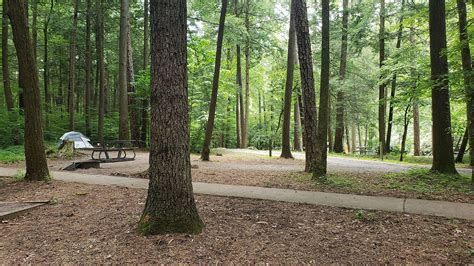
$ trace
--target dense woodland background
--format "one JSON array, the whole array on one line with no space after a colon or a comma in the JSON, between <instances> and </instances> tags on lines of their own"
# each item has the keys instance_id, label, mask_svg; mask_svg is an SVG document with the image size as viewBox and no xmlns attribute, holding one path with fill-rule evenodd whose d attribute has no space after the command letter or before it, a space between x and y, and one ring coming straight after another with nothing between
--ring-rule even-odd
<instances>
[{"instance_id":1,"label":"dense woodland background","mask_svg":"<svg viewBox=\"0 0 474 266\"><path fill-rule=\"evenodd\" d=\"M72 1L42 0L31 0L28 4L29 23L40 79L43 107L44 139L55 143L63 133L72 130L79 131L90 137L93 141L123 139L141 140L140 145L147 146L149 142L149 106L150 88L147 1L133 0L129 1L130 29L126 43L120 41L121 18L120 0L76 0ZM330 111L328 137L330 150L353 152L362 147L375 152L379 145L379 87L385 84L385 123L393 125L389 145L393 154L400 151L403 136L406 128L406 151L410 154L431 155L431 94L428 7L428 1L414 0L385 1L384 13L385 27L380 33L381 1L367 0L330 0ZM255 147L259 149L281 148L285 86L287 79L288 44L290 17L290 1L286 0L229 1L225 22L215 123L211 147ZM191 152L198 152L202 149L208 116L214 68L221 1L189 0L188 5L188 70ZM23 144L24 120L17 59L14 48L8 18L4 12L2 23L2 54L3 92L0 96L0 148ZM461 43L459 37L459 16L455 0L448 0L446 4L447 33L452 130L455 150L459 149L466 131L466 101L461 60ZM301 112L302 108L299 66L296 62L292 86L290 126L291 148L298 150L302 148ZM321 33L321 6L319 1L307 1L316 85L320 83ZM471 41L474 37L472 4L467 3L468 34ZM119 72L120 64L127 66L127 94L120 93L120 82L125 80ZM341 48L347 33L347 60L341 60ZM119 116L120 101L128 103L127 116ZM380 35L384 41L384 64L380 67ZM346 4L347 31L344 26L343 5ZM118 134L120 121L126 129ZM317 94L319 104L319 86L315 86ZM389 118L392 108L393 114L392 123Z\"/></svg>"}]
</instances>

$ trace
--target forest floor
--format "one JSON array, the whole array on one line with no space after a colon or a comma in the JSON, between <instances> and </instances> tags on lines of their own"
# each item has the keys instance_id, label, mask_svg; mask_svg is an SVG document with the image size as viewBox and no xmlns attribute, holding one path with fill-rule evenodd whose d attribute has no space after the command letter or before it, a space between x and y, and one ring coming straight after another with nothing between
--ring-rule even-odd
<instances>
[{"instance_id":1,"label":"forest floor","mask_svg":"<svg viewBox=\"0 0 474 266\"><path fill-rule=\"evenodd\" d=\"M59 263L63 264L92 263L214 263L218 262L251 263L315 263L322 264L343 262L364 263L456 263L465 264L474 263L474 225L473 221L378 211L374 212L310 205L212 196L196 196L197 205L206 226L202 234L196 236L182 235L170 235L145 237L138 235L135 229L146 199L146 190L70 183L58 181L29 183L25 182L16 182L11 179L0 179L0 201L51 200L51 204L40 207L16 218L0 223L0 256L4 264L19 263Z\"/></svg>"},{"instance_id":2,"label":"forest floor","mask_svg":"<svg viewBox=\"0 0 474 266\"><path fill-rule=\"evenodd\" d=\"M471 186L469 177L463 176L457 178L433 176L427 175L425 169L419 168L410 169L407 165L398 165L391 163L378 163L370 164L366 161L342 158L337 158L336 163L329 163L329 173L326 182L316 182L311 179L311 175L304 173L304 161L281 159L251 152L231 151L219 151L221 156L214 155L211 162L204 162L200 160L198 155L191 155L193 181L200 182L267 187L314 191L332 192L365 195L442 200L460 202L474 203L474 191ZM110 175L147 178L148 160L149 153L145 152L137 152L136 160L127 162L106 164L101 164L101 169L81 169L75 170L79 173ZM88 159L88 155L84 155L72 160L49 160L50 170L61 170L73 161ZM1 166L20 168L24 167L24 161ZM364 167L351 171L351 165L364 165ZM388 169L384 171L379 170L387 165Z\"/></svg>"}]
</instances>

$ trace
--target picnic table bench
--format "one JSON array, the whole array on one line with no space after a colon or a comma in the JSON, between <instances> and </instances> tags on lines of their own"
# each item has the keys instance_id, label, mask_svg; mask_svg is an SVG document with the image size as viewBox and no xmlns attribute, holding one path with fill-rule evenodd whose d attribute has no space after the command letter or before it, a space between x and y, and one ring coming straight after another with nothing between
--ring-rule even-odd
<instances>
[{"instance_id":1,"label":"picnic table bench","mask_svg":"<svg viewBox=\"0 0 474 266\"><path fill-rule=\"evenodd\" d=\"M90 148L80 149L87 151L92 151L90 160L75 162L63 169L64 170L74 170L79 168L83 169L94 168L100 168L100 163L110 163L130 161L134 161L136 156L135 149L136 148L132 146L135 141L127 141L119 140L117 141L99 142L94 148ZM112 153L116 153L115 157Z\"/></svg>"}]
</instances>

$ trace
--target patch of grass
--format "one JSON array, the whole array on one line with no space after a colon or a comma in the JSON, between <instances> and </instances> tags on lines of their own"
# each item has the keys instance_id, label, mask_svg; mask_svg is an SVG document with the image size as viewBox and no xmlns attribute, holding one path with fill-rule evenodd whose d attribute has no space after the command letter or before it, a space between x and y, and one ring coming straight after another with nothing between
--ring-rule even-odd
<instances>
[{"instance_id":1,"label":"patch of grass","mask_svg":"<svg viewBox=\"0 0 474 266\"><path fill-rule=\"evenodd\" d=\"M474 192L471 186L471 181L468 176L460 175L449 175L433 172L428 169L420 168L414 168L405 173L397 173L387 174L382 177L389 181L385 184L385 188L392 189L396 189L401 191L405 191L423 193L432 193L455 192L474 195Z\"/></svg>"},{"instance_id":2,"label":"patch of grass","mask_svg":"<svg viewBox=\"0 0 474 266\"><path fill-rule=\"evenodd\" d=\"M338 188L348 188L352 190L356 190L360 187L360 183L355 179L350 176L344 176L337 174L332 174L326 175L324 179L318 180L316 181L312 179L312 174L304 172L299 172L297 173L293 173L288 176L288 178L294 181L302 183L311 183L317 186L322 186Z\"/></svg>"},{"instance_id":3,"label":"patch of grass","mask_svg":"<svg viewBox=\"0 0 474 266\"><path fill-rule=\"evenodd\" d=\"M18 170L16 174L12 176L12 180L15 182L20 182L25 180L25 172L22 170Z\"/></svg>"},{"instance_id":4,"label":"patch of grass","mask_svg":"<svg viewBox=\"0 0 474 266\"><path fill-rule=\"evenodd\" d=\"M0 163L15 163L24 160L25 158L24 150L23 146L13 146L9 147L0 149Z\"/></svg>"},{"instance_id":5,"label":"patch of grass","mask_svg":"<svg viewBox=\"0 0 474 266\"><path fill-rule=\"evenodd\" d=\"M363 222L370 221L374 220L375 216L375 213L367 211L361 210L357 210L354 215L357 220Z\"/></svg>"},{"instance_id":6,"label":"patch of grass","mask_svg":"<svg viewBox=\"0 0 474 266\"><path fill-rule=\"evenodd\" d=\"M388 154L384 156L383 161L388 162L407 164L417 164L428 165L432 164L432 157L428 156L420 156L404 155L404 161L402 162L399 161L400 155L398 154ZM330 153L329 156L340 157L345 157L364 160L370 160L381 161L378 155L367 155L354 153L352 154L346 154ZM469 163L457 163L456 165L459 167L469 167ZM469 162L469 155L465 155L464 162Z\"/></svg>"}]
</instances>

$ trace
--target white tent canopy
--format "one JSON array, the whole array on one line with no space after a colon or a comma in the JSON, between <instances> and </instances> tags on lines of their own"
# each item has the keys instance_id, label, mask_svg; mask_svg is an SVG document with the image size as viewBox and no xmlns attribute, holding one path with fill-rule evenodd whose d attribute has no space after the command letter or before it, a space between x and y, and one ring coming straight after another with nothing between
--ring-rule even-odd
<instances>
[{"instance_id":1,"label":"white tent canopy","mask_svg":"<svg viewBox=\"0 0 474 266\"><path fill-rule=\"evenodd\" d=\"M72 131L64 134L60 139L60 141L59 146L63 146L61 145L66 141L73 141L74 143L74 148L77 149L94 148L90 143L90 139L81 133L79 132Z\"/></svg>"}]
</instances>

